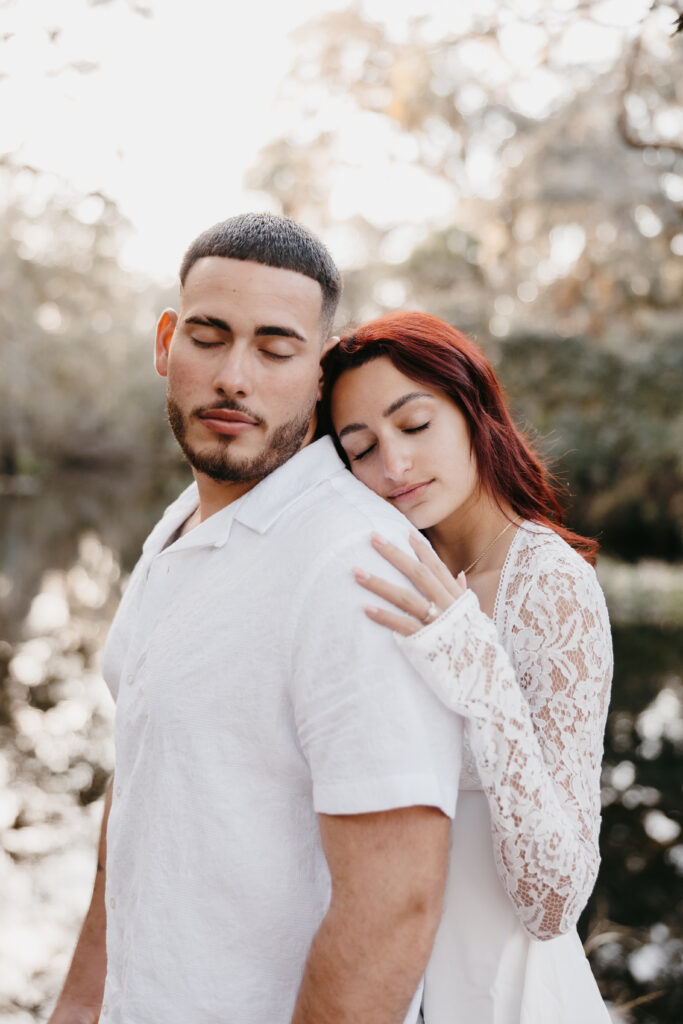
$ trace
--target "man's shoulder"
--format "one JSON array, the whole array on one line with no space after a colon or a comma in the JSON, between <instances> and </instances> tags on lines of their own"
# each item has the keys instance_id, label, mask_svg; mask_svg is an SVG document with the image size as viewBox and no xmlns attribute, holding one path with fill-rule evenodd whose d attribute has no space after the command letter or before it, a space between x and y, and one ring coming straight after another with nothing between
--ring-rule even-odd
<instances>
[{"instance_id":1,"label":"man's shoulder","mask_svg":"<svg viewBox=\"0 0 683 1024\"><path fill-rule=\"evenodd\" d=\"M283 517L282 527L286 530L293 530L306 537L307 546L312 547L318 544L330 551L343 548L359 536L367 537L375 530L392 538L407 538L410 527L408 520L391 505L360 482L348 470L344 469L320 483Z\"/></svg>"}]
</instances>

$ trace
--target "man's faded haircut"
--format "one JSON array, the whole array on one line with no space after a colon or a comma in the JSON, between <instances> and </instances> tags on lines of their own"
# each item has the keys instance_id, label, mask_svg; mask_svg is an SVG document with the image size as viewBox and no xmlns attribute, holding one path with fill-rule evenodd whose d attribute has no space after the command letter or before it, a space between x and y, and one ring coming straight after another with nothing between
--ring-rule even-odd
<instances>
[{"instance_id":1,"label":"man's faded haircut","mask_svg":"<svg viewBox=\"0 0 683 1024\"><path fill-rule=\"evenodd\" d=\"M214 256L255 262L268 266L300 273L318 282L322 291L321 320L325 339L330 333L342 289L341 276L327 248L310 231L291 219L269 213L247 213L227 219L202 232L190 245L185 254L180 269L180 283L183 288L191 267L200 259Z\"/></svg>"}]
</instances>

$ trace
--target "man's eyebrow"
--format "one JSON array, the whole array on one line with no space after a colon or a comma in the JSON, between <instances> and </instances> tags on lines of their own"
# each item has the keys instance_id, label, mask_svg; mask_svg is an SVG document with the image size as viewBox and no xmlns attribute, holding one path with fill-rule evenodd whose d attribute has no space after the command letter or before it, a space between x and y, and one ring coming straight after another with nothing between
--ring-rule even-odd
<instances>
[{"instance_id":1,"label":"man's eyebrow","mask_svg":"<svg viewBox=\"0 0 683 1024\"><path fill-rule=\"evenodd\" d=\"M385 418L391 415L408 402L421 398L432 398L433 396L426 393L416 392L412 392L404 395L393 402L387 409L383 411L382 416ZM338 435L339 439L353 432L368 429L367 424L359 423L351 423L342 429Z\"/></svg>"},{"instance_id":2,"label":"man's eyebrow","mask_svg":"<svg viewBox=\"0 0 683 1024\"><path fill-rule=\"evenodd\" d=\"M204 316L196 315L185 318L184 324L194 324L202 326L206 326L216 328L227 333L231 331L229 324L220 318L212 316Z\"/></svg>"},{"instance_id":3,"label":"man's eyebrow","mask_svg":"<svg viewBox=\"0 0 683 1024\"><path fill-rule=\"evenodd\" d=\"M303 342L307 340L302 334L292 328L272 325L264 325L257 328L255 332L255 336L261 337L265 336L288 337L294 338ZM185 318L185 324L193 324L215 328L227 333L231 332L230 325L219 317L196 315Z\"/></svg>"},{"instance_id":4,"label":"man's eyebrow","mask_svg":"<svg viewBox=\"0 0 683 1024\"><path fill-rule=\"evenodd\" d=\"M274 336L295 338L303 342L307 340L304 336L292 328L278 326L264 325L256 329L255 336Z\"/></svg>"}]
</instances>

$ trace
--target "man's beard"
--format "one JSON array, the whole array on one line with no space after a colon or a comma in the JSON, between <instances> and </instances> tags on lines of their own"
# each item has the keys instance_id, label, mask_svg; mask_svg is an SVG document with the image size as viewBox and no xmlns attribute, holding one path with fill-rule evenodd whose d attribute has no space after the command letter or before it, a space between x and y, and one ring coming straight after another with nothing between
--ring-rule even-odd
<instances>
[{"instance_id":1,"label":"man's beard","mask_svg":"<svg viewBox=\"0 0 683 1024\"><path fill-rule=\"evenodd\" d=\"M194 469L217 481L233 483L247 483L260 480L282 465L300 449L308 432L316 403L315 396L311 402L310 407L298 416L276 428L266 440L265 448L252 458L238 460L231 457L230 444L238 439L234 436L216 435L217 449L207 452L196 451L187 440L187 420L180 407L171 396L167 396L167 415L173 433L186 458ZM230 399L226 399L211 406L253 415L246 409ZM194 415L201 410L195 410Z\"/></svg>"}]
</instances>

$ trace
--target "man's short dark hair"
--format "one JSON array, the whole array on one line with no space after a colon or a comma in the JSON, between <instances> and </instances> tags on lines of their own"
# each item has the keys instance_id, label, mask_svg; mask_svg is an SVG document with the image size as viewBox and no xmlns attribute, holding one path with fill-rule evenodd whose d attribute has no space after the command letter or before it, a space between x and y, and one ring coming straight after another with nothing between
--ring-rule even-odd
<instances>
[{"instance_id":1,"label":"man's short dark hair","mask_svg":"<svg viewBox=\"0 0 683 1024\"><path fill-rule=\"evenodd\" d=\"M180 269L180 282L182 288L193 264L201 258L215 256L255 262L276 268L291 270L305 275L318 282L322 291L321 318L326 336L330 333L342 287L340 274L328 250L310 231L291 219L268 213L247 213L230 218L206 230L191 243L184 256Z\"/></svg>"}]
</instances>

